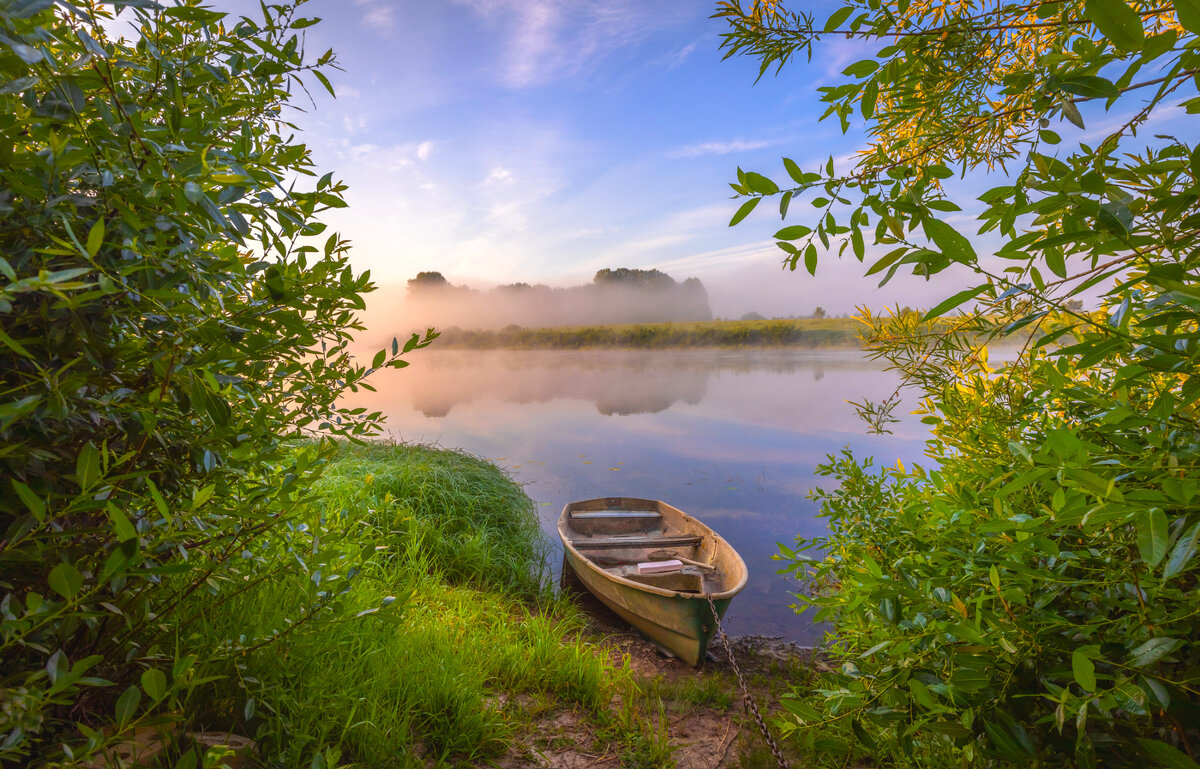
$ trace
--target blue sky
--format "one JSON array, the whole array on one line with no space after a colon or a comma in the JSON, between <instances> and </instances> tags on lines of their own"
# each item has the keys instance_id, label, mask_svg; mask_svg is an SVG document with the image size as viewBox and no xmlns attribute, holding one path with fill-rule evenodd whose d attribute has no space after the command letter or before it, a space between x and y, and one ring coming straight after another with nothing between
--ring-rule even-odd
<instances>
[{"instance_id":1,"label":"blue sky","mask_svg":"<svg viewBox=\"0 0 1200 769\"><path fill-rule=\"evenodd\" d=\"M718 24L709 3L614 0L461 0L427 3L392 0L313 0L304 9L324 22L307 30L310 53L333 47L345 72L332 73L337 100L316 94L317 106L299 119L322 170L332 170L349 184L349 209L325 218L355 244L352 261L382 284L373 304L392 304L416 271L440 270L453 282L479 287L518 281L566 285L587 282L600 267L659 268L679 279L695 276L705 281L716 314L732 318L751 310L770 315L807 314L818 304L835 313L851 312L856 304L928 303L965 278L949 277L927 287L909 282L878 293L857 262L823 261L817 277L785 272L770 236L780 226L778 217L759 212L734 229L726 225L737 206L727 185L741 167L782 175L782 154L810 166L853 151L860 137L842 137L835 123L820 123L816 88L858 57L848 44L826 46L819 62L797 64L755 83L756 62L743 58L721 62Z\"/></svg>"},{"instance_id":2,"label":"blue sky","mask_svg":"<svg viewBox=\"0 0 1200 769\"><path fill-rule=\"evenodd\" d=\"M798 59L756 81L757 61L743 57L722 61L719 46L723 23L709 18L716 2L704 0L308 0L301 15L322 17L322 23L304 30L311 59L333 47L343 71L328 72L339 97L332 99L313 81L314 103L297 99L306 112L293 116L321 171L331 171L349 185L348 208L326 213L322 218L354 243L351 260L358 270L370 270L380 290L368 297L368 324L382 331L403 299L405 282L419 271L438 270L453 282L479 288L520 281L561 286L584 284L602 267L658 268L680 280L696 276L705 282L715 314L728 318L754 311L770 316L806 315L819 305L834 315L898 305L928 307L980 279L956 266L928 281L901 274L882 290L862 273L887 248L868 245L866 263L823 255L816 276L786 271L771 236L783 224L767 203L736 228L726 226L739 204L728 187L739 166L785 181L783 155L810 169L830 158L847 171L865 140L860 132L842 135L836 121L820 122L819 86L835 83L846 66L874 52L862 43L833 38L817 44L813 62ZM965 210L945 218L968 235L976 229L977 195L1007 181L999 174L974 173L948 182L948 192ZM1054 127L1068 152L1078 141L1096 143L1127 118L1083 104L1084 131L1060 119ZM1195 127L1177 104L1195 93L1189 90L1155 113L1133 144L1159 132L1185 136ZM257 17L258 0L211 0L218 9ZM840 4L834 0L811 0L803 6L820 20ZM805 223L809 207L794 200L787 223ZM980 254L997 248L994 236L973 239ZM1103 289L1096 288L1083 299L1095 303Z\"/></svg>"},{"instance_id":3,"label":"blue sky","mask_svg":"<svg viewBox=\"0 0 1200 769\"><path fill-rule=\"evenodd\" d=\"M421 270L439 270L453 282L479 288L520 281L561 286L588 282L600 267L654 268L704 281L717 316L809 314L818 304L833 314L851 313L857 305L927 307L979 279L955 267L928 282L903 275L881 290L854 258L823 257L816 276L784 271L771 236L782 224L765 204L739 226L726 226L738 205L727 186L739 166L786 180L780 157L793 157L803 168L823 164L830 155L847 170L863 135L842 135L835 121L820 122L819 86L835 82L846 65L873 53L860 43L837 39L822 41L811 64L800 59L756 82L757 62L744 57L721 61L721 22L709 18L716 4L705 0L310 0L302 12L324 20L306 31L310 56L333 47L344 71L329 73L339 98L331 99L314 83L315 104L296 118L322 172L331 170L349 185L349 208L324 215L325 220L353 242L352 263L370 271L381 289L369 298L368 324L381 327L404 296L404 282ZM965 210L946 219L969 234L977 194L1006 180L977 173L951 182L950 193ZM1086 131L1062 122L1054 126L1069 149L1075 141L1097 141L1122 121L1085 104ZM1155 131L1188 131L1181 109L1155 114ZM257 1L218 0L222 9L256 15ZM788 223L804 223L807 206L794 201ZM836 6L824 0L805 5L820 18ZM976 249L984 254L998 244L976 238ZM868 246L868 263L886 249Z\"/></svg>"}]
</instances>

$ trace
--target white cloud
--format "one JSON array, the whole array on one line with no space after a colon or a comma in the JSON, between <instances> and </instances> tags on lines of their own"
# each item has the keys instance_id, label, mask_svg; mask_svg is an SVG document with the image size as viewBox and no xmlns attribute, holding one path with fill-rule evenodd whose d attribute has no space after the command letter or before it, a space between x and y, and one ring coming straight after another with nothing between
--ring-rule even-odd
<instances>
[{"instance_id":1,"label":"white cloud","mask_svg":"<svg viewBox=\"0 0 1200 769\"><path fill-rule=\"evenodd\" d=\"M490 173L482 183L484 185L503 183L513 183L512 173L509 169L498 166L491 169Z\"/></svg>"},{"instance_id":2,"label":"white cloud","mask_svg":"<svg viewBox=\"0 0 1200 769\"><path fill-rule=\"evenodd\" d=\"M413 165L417 160L424 161L430 156L434 143L428 140L418 143L412 142L382 146L371 143L351 144L345 141L338 150L338 156L355 164L376 171L394 171Z\"/></svg>"},{"instance_id":3,"label":"white cloud","mask_svg":"<svg viewBox=\"0 0 1200 769\"><path fill-rule=\"evenodd\" d=\"M509 233L516 232L526 229L528 222L521 203L516 201L497 203L491 206L483 221Z\"/></svg>"},{"instance_id":4,"label":"white cloud","mask_svg":"<svg viewBox=\"0 0 1200 769\"><path fill-rule=\"evenodd\" d=\"M688 273L694 271L702 272L716 268L725 269L747 264L757 263L774 258L776 264L782 264L782 253L771 243L765 244L760 243L735 246L696 253L662 263L659 269L668 272Z\"/></svg>"},{"instance_id":5,"label":"white cloud","mask_svg":"<svg viewBox=\"0 0 1200 769\"><path fill-rule=\"evenodd\" d=\"M691 11L682 4L678 7L632 0L462 0L456 0L504 30L503 61L500 68L503 82L512 88L527 88L574 77L591 69L595 62L616 50L634 44L690 15ZM677 57L681 61L690 50Z\"/></svg>"},{"instance_id":6,"label":"white cloud","mask_svg":"<svg viewBox=\"0 0 1200 769\"><path fill-rule=\"evenodd\" d=\"M678 158L693 158L706 155L721 155L749 151L776 145L783 143L784 139L774 139L772 140L736 140L725 142L705 142L677 148L667 153L669 157Z\"/></svg>"},{"instance_id":7,"label":"white cloud","mask_svg":"<svg viewBox=\"0 0 1200 769\"><path fill-rule=\"evenodd\" d=\"M396 22L395 15L395 8L390 5L377 3L372 0L357 0L355 5L367 6L362 18L362 25L369 27L384 30L393 28Z\"/></svg>"},{"instance_id":8,"label":"white cloud","mask_svg":"<svg viewBox=\"0 0 1200 769\"><path fill-rule=\"evenodd\" d=\"M683 64L688 57L695 51L699 44L699 41L694 41L671 55L666 64L667 71L675 69Z\"/></svg>"}]
</instances>

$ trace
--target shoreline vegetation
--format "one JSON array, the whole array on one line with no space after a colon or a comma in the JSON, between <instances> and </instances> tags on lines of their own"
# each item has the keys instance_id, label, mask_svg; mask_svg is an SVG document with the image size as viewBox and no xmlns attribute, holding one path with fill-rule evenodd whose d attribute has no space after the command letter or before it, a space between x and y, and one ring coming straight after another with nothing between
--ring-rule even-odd
<instances>
[{"instance_id":1,"label":"shoreline vegetation","mask_svg":"<svg viewBox=\"0 0 1200 769\"><path fill-rule=\"evenodd\" d=\"M854 318L805 318L800 319L746 320L724 320L529 328L513 325L498 330L450 328L443 330L434 347L444 349L558 349L621 348L640 349L761 347L766 348L861 349L860 330L867 328Z\"/></svg>"},{"instance_id":2,"label":"shoreline vegetation","mask_svg":"<svg viewBox=\"0 0 1200 769\"><path fill-rule=\"evenodd\" d=\"M285 634L277 631L321 584L320 573L293 572L265 583L206 613L190 631L213 637L276 637L273 642L207 673L215 678L189 710L198 727L254 736L258 753L287 765L428 767L480 762L497 766L566 766L584 756L631 768L689 765L690 756L726 752L722 767L763 757L766 748L744 725L728 666L711 662L703 672L660 657L627 629L583 611L577 601L556 595L548 585L547 548L531 501L499 467L459 452L408 445L343 443L315 488L313 535L319 532L323 547L361 560L340 601ZM760 703L778 698L782 684L800 674L800 658L743 647L742 663L749 666Z\"/></svg>"},{"instance_id":3,"label":"shoreline vegetation","mask_svg":"<svg viewBox=\"0 0 1200 769\"><path fill-rule=\"evenodd\" d=\"M698 321L549 327L524 327L513 324L500 329L465 329L458 327L440 328L433 349L487 350L674 349L742 349L749 348L866 350L876 329L874 316L860 317ZM968 344L999 346L1016 346L1025 344L1034 332L1046 333L1051 328L1065 328L1069 320L1066 316L1049 319L1046 325L1011 332L1001 339L983 336L976 319L941 318L922 322L919 312L906 309L891 316L902 320L910 336L934 339L954 337Z\"/></svg>"}]
</instances>

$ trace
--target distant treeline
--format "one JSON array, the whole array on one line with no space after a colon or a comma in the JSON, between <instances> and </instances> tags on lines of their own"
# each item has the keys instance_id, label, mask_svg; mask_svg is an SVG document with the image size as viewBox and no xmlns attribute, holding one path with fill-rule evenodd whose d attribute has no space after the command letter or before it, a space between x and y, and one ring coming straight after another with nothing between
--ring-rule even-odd
<instances>
[{"instance_id":1,"label":"distant treeline","mask_svg":"<svg viewBox=\"0 0 1200 769\"><path fill-rule=\"evenodd\" d=\"M508 284L485 290L451 284L440 272L422 272L408 282L405 299L399 311L398 327L455 326L495 330L512 324L528 327L545 327L710 320L713 316L705 288L698 278L688 278L680 282L656 269L600 269L589 284L561 288L523 283Z\"/></svg>"},{"instance_id":2,"label":"distant treeline","mask_svg":"<svg viewBox=\"0 0 1200 769\"><path fill-rule=\"evenodd\" d=\"M529 349L631 348L746 347L858 348L861 322L844 318L790 319L743 321L717 321L674 323L649 323L543 328L526 328L514 325L498 330L465 329L454 327L444 330L434 346L475 349L508 348Z\"/></svg>"}]
</instances>

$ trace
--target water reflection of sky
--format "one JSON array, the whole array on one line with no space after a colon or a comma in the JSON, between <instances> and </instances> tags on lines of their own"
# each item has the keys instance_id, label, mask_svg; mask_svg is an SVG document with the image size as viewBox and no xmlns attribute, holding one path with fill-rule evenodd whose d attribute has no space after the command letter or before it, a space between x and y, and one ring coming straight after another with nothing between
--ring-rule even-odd
<instances>
[{"instance_id":1,"label":"water reflection of sky","mask_svg":"<svg viewBox=\"0 0 1200 769\"><path fill-rule=\"evenodd\" d=\"M825 530L815 505L804 496L822 482L812 471L827 455L849 445L860 456L874 455L882 463L918 460L925 432L915 418L906 416L890 437L867 436L848 401L885 398L897 385L896 375L850 351L611 351L424 351L414 354L410 368L379 372L373 381L378 393L361 393L355 403L385 412L391 435L399 440L464 449L507 468L537 504L543 529L558 547L554 526L563 505L572 500L620 495L662 499L700 517L730 541L745 558L751 574L747 590L731 606L727 624L730 632L773 635L811 643L819 633L789 609L796 583L777 574L776 542L791 543L797 535L814 536Z\"/></svg>"}]
</instances>

